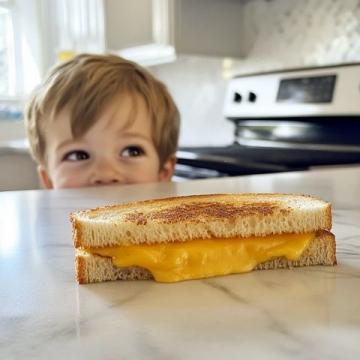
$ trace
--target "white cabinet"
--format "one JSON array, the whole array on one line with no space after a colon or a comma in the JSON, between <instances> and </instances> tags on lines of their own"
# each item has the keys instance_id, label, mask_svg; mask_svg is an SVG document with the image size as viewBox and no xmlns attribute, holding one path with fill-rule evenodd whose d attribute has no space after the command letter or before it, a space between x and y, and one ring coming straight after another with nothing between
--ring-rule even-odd
<instances>
[{"instance_id":1,"label":"white cabinet","mask_svg":"<svg viewBox=\"0 0 360 360\"><path fill-rule=\"evenodd\" d=\"M37 166L30 155L28 147L23 141L4 142L0 141L0 191L11 190L19 190L36 189L40 188L39 179L37 173Z\"/></svg>"},{"instance_id":2,"label":"white cabinet","mask_svg":"<svg viewBox=\"0 0 360 360\"><path fill-rule=\"evenodd\" d=\"M104 0L105 33L105 45L108 50L115 51L125 56L131 57L140 62L149 61L157 62L171 60L177 54L206 55L238 58L244 56L241 39L243 33L241 15L244 2L239 0L137 0Z\"/></svg>"},{"instance_id":3,"label":"white cabinet","mask_svg":"<svg viewBox=\"0 0 360 360\"><path fill-rule=\"evenodd\" d=\"M151 0L120 0L104 0L104 14L105 36L105 46L109 49L117 50L145 45L156 42L153 32L153 7L156 3Z\"/></svg>"},{"instance_id":4,"label":"white cabinet","mask_svg":"<svg viewBox=\"0 0 360 360\"><path fill-rule=\"evenodd\" d=\"M59 47L60 51L80 52L84 51L99 52L114 52L144 64L152 64L174 60L177 55L182 54L215 56L240 58L245 56L243 23L241 20L244 0L89 0L83 1L57 0L59 29Z\"/></svg>"},{"instance_id":5,"label":"white cabinet","mask_svg":"<svg viewBox=\"0 0 360 360\"><path fill-rule=\"evenodd\" d=\"M172 61L175 59L175 49L173 45L173 22L174 0L138 0L134 1L128 0L104 0L104 44L107 51L114 52L143 64L148 65Z\"/></svg>"},{"instance_id":6,"label":"white cabinet","mask_svg":"<svg viewBox=\"0 0 360 360\"><path fill-rule=\"evenodd\" d=\"M240 0L175 0L174 19L174 45L178 53L208 55L212 56L233 57L241 58L245 55L241 39L243 35L243 27L241 19L244 5L244 1Z\"/></svg>"},{"instance_id":7,"label":"white cabinet","mask_svg":"<svg viewBox=\"0 0 360 360\"><path fill-rule=\"evenodd\" d=\"M113 51L142 63L149 64L170 61L180 54L203 55L240 58L246 55L243 40L244 32L242 18L244 1L238 0L123 0L104 0L105 38L105 46L107 50Z\"/></svg>"}]
</instances>

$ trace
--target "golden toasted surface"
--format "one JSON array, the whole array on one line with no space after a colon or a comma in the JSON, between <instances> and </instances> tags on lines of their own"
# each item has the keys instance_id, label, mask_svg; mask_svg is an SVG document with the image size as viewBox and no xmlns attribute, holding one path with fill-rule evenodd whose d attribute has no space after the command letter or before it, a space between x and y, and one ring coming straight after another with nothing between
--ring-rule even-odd
<instances>
[{"instance_id":1,"label":"golden toasted surface","mask_svg":"<svg viewBox=\"0 0 360 360\"><path fill-rule=\"evenodd\" d=\"M164 223L176 223L183 221L193 222L203 217L212 218L230 218L240 216L245 216L257 214L267 215L273 213L277 206L276 204L263 202L264 203L252 204L248 203L238 204L228 204L214 201L202 202L198 202L194 201L193 203L174 205L176 206L163 209L154 209L147 213L136 211L132 213L125 214L124 221L134 222L138 225L146 225L149 220L151 221L155 220ZM281 209L281 211L285 212L290 210L285 209Z\"/></svg>"},{"instance_id":2,"label":"golden toasted surface","mask_svg":"<svg viewBox=\"0 0 360 360\"><path fill-rule=\"evenodd\" d=\"M176 223L180 221L190 221L204 217L211 218L229 218L241 216L245 217L256 214L265 216L278 211L284 214L288 213L294 208L313 206L324 206L325 202L317 198L308 195L269 193L241 193L239 194L220 194L198 195L156 199L102 207L78 212L73 214L72 217L86 218L100 220L112 220L121 219L121 221L136 223L138 225L145 225L148 221L153 220L165 223Z\"/></svg>"},{"instance_id":3,"label":"golden toasted surface","mask_svg":"<svg viewBox=\"0 0 360 360\"><path fill-rule=\"evenodd\" d=\"M172 241L186 241L199 238L263 235L287 232L306 232L331 228L331 204L311 196L295 194L263 193L240 193L238 194L220 194L198 195L157 199L110 206L76 212L71 215L75 246L106 246L120 244L152 243Z\"/></svg>"}]
</instances>

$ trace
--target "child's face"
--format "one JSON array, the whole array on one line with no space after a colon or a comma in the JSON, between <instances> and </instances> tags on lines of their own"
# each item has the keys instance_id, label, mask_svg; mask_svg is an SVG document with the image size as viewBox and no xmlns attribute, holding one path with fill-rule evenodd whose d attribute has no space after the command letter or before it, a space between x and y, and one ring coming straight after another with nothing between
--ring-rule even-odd
<instances>
[{"instance_id":1,"label":"child's face","mask_svg":"<svg viewBox=\"0 0 360 360\"><path fill-rule=\"evenodd\" d=\"M140 96L133 97L128 94L122 94L122 96L116 97L103 111L94 125L80 138L74 139L71 134L69 112L65 110L60 113L48 129L45 136L47 160L45 166L39 166L40 176L46 188L70 188L100 185L145 183L170 180L174 170L175 162L175 156L171 157L160 169L159 159L151 135L151 120L144 101Z\"/></svg>"}]
</instances>

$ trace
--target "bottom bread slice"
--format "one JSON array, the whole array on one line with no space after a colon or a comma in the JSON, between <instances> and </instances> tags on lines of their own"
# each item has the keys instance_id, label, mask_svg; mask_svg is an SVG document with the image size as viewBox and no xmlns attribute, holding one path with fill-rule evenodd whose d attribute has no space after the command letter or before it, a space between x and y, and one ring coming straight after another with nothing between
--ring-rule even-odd
<instances>
[{"instance_id":1,"label":"bottom bread slice","mask_svg":"<svg viewBox=\"0 0 360 360\"><path fill-rule=\"evenodd\" d=\"M153 279L151 272L146 269L139 267L134 267L120 268L113 265L110 258L90 254L77 248L75 261L76 273L76 278L79 284L83 284L106 281L119 280L142 280ZM295 261L290 261L283 257L275 258L257 265L253 270L262 270L297 267L316 265L336 265L336 247L335 238L333 234L327 231L320 231L307 247L299 259Z\"/></svg>"}]
</instances>

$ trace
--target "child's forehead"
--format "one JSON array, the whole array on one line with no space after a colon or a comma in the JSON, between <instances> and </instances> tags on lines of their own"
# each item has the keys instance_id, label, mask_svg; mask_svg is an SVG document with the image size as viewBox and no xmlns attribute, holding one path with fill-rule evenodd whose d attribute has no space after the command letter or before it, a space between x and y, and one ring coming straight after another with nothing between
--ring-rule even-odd
<instances>
[{"instance_id":1,"label":"child's forehead","mask_svg":"<svg viewBox=\"0 0 360 360\"><path fill-rule=\"evenodd\" d=\"M123 128L125 129L131 127L136 122L140 122L145 126L150 123L150 113L147 105L143 97L138 94L124 93L114 97L112 100L103 107L96 118L95 123L101 122L103 127L107 127L115 122L118 128Z\"/></svg>"},{"instance_id":2,"label":"child's forehead","mask_svg":"<svg viewBox=\"0 0 360 360\"><path fill-rule=\"evenodd\" d=\"M85 134L93 128L102 129L109 127L115 128L119 131L124 131L131 128L136 122L136 126L143 126L152 130L152 117L147 103L142 95L134 92L122 91L112 97L100 107L94 109L90 114L76 104L66 106L54 116L54 122L66 122L70 129L73 138L79 138Z\"/></svg>"},{"instance_id":3,"label":"child's forehead","mask_svg":"<svg viewBox=\"0 0 360 360\"><path fill-rule=\"evenodd\" d=\"M146 111L148 111L148 105L146 101L145 102L145 98L142 94L132 91L121 91L110 98L104 105L101 112L107 111L106 110L106 109L112 106L116 106L120 108L125 108L138 109L140 108Z\"/></svg>"}]
</instances>

